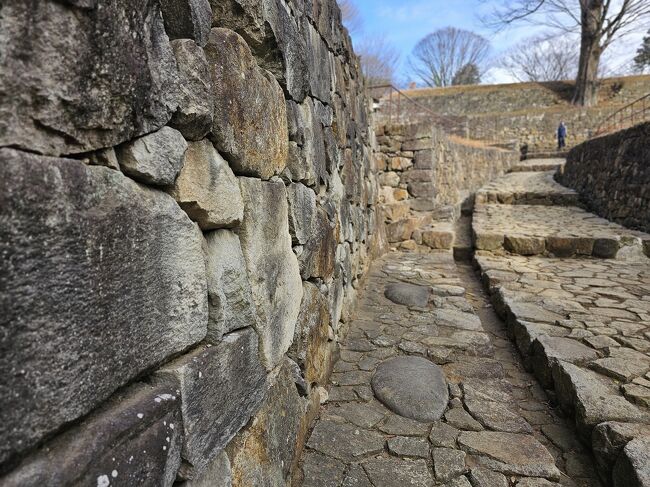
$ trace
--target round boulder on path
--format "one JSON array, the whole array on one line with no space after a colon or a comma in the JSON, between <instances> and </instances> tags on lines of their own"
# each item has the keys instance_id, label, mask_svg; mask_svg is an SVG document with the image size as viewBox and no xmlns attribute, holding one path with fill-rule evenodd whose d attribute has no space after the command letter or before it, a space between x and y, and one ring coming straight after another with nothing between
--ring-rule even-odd
<instances>
[{"instance_id":1,"label":"round boulder on path","mask_svg":"<svg viewBox=\"0 0 650 487\"><path fill-rule=\"evenodd\" d=\"M441 368L428 360L420 357L397 357L388 360L379 365L371 381L372 388L375 395L384 405L399 415L422 422L433 422L439 420L447 407L448 399L448 388Z\"/></svg>"}]
</instances>

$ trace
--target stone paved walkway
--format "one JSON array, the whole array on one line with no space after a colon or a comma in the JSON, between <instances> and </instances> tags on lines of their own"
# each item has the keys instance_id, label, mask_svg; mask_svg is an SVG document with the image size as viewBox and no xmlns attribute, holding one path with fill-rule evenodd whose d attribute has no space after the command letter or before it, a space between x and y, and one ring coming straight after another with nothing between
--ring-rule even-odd
<instances>
[{"instance_id":1,"label":"stone paved walkway","mask_svg":"<svg viewBox=\"0 0 650 487\"><path fill-rule=\"evenodd\" d=\"M511 172L545 171L556 170L565 163L565 159L555 158L548 158L544 159L530 159L521 161L510 169Z\"/></svg>"},{"instance_id":2,"label":"stone paved walkway","mask_svg":"<svg viewBox=\"0 0 650 487\"><path fill-rule=\"evenodd\" d=\"M487 184L476 193L476 204L496 203L511 204L551 205L579 206L579 200L578 195L574 190L566 188L555 181L554 176L555 171L547 171L543 172L514 172Z\"/></svg>"},{"instance_id":3,"label":"stone paved walkway","mask_svg":"<svg viewBox=\"0 0 650 487\"><path fill-rule=\"evenodd\" d=\"M648 236L611 223L576 207L487 205L476 206L474 220L477 251L476 259L497 311L506 320L509 331L528 368L532 370L554 405L558 405L575 423L579 439L594 452L598 472L607 485L618 487L650 486L650 261L641 250L648 254ZM503 192L509 191L508 177L488 185ZM512 254L548 254L549 257Z\"/></svg>"},{"instance_id":4,"label":"stone paved walkway","mask_svg":"<svg viewBox=\"0 0 650 487\"><path fill-rule=\"evenodd\" d=\"M599 257L637 258L650 251L650 235L640 232L627 229L577 207L567 206L487 204L475 206L473 225L476 250L497 250L504 249L510 252L523 255L550 254L563 257L578 255L593 255Z\"/></svg>"},{"instance_id":5,"label":"stone paved walkway","mask_svg":"<svg viewBox=\"0 0 650 487\"><path fill-rule=\"evenodd\" d=\"M303 461L304 487L357 486L391 487L406 486L488 487L529 486L599 486L589 454L575 439L575 431L548 405L548 399L533 377L524 371L513 345L507 338L505 327L491 308L472 269L467 265L455 265L451 252L434 251L424 254L393 253L374 263L346 340L341 345L341 358L335 367L328 399L308 441ZM449 388L438 387L426 364L440 365Z\"/></svg>"}]
</instances>

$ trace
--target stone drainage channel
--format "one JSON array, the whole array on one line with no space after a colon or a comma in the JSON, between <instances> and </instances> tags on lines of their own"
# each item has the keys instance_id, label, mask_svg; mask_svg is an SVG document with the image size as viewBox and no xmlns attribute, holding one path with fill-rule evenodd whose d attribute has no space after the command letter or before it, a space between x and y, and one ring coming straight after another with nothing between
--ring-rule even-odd
<instances>
[{"instance_id":1,"label":"stone drainage channel","mask_svg":"<svg viewBox=\"0 0 650 487\"><path fill-rule=\"evenodd\" d=\"M302 487L391 487L404 486L489 487L600 486L591 456L579 442L570 422L551 406L545 392L523 368L518 352L506 335L505 326L493 310L470 263L455 263L451 251L432 251L428 253L393 252L374 263L335 368L331 380L328 399L306 445L302 466Z\"/></svg>"}]
</instances>

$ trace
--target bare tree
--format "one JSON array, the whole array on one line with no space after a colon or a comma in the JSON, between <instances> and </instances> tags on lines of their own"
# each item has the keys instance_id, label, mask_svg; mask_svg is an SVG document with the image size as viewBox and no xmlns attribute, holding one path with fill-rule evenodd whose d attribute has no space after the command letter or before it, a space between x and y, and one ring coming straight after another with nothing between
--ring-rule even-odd
<instances>
[{"instance_id":1,"label":"bare tree","mask_svg":"<svg viewBox=\"0 0 650 487\"><path fill-rule=\"evenodd\" d=\"M379 37L368 37L360 42L359 46L355 46L355 50L359 56L363 73L369 85L391 84L395 84L395 72L399 63L400 55L398 51L383 38Z\"/></svg>"},{"instance_id":2,"label":"bare tree","mask_svg":"<svg viewBox=\"0 0 650 487\"><path fill-rule=\"evenodd\" d=\"M409 65L416 76L420 78L425 85L439 87L449 86L453 84L454 77L464 68L469 65L474 65L480 71L487 59L490 51L490 42L476 33L456 28L448 27L436 31L426 36L417 43L409 60Z\"/></svg>"},{"instance_id":3,"label":"bare tree","mask_svg":"<svg viewBox=\"0 0 650 487\"><path fill-rule=\"evenodd\" d=\"M648 68L650 68L650 31L648 31L648 35L643 38L642 45L637 51L636 55L634 59L635 71L642 73Z\"/></svg>"},{"instance_id":4,"label":"bare tree","mask_svg":"<svg viewBox=\"0 0 650 487\"><path fill-rule=\"evenodd\" d=\"M359 34L363 29L363 21L359 10L353 0L338 0L337 2L341 11L342 21L350 34Z\"/></svg>"},{"instance_id":5,"label":"bare tree","mask_svg":"<svg viewBox=\"0 0 650 487\"><path fill-rule=\"evenodd\" d=\"M576 78L579 55L579 50L574 39L566 37L552 40L545 37L526 39L509 51L500 61L501 66L519 81L558 81Z\"/></svg>"},{"instance_id":6,"label":"bare tree","mask_svg":"<svg viewBox=\"0 0 650 487\"><path fill-rule=\"evenodd\" d=\"M643 20L650 17L650 2L646 0L506 0L503 7L496 9L490 21L495 25L506 26L524 21L548 25L565 32L579 32L581 36L580 51L574 98L574 103L585 106L593 105L597 100L598 70L602 54L616 39L629 33L643 24Z\"/></svg>"}]
</instances>

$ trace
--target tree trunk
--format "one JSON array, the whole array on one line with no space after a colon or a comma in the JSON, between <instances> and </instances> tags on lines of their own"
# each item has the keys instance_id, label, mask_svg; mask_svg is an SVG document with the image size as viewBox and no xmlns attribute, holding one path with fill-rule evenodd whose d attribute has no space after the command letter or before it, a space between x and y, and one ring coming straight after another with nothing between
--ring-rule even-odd
<instances>
[{"instance_id":1,"label":"tree trunk","mask_svg":"<svg viewBox=\"0 0 650 487\"><path fill-rule=\"evenodd\" d=\"M602 32L601 28L602 24L603 6L602 0L583 0L581 9L582 23L581 47L579 65L579 69L576 81L576 85L573 103L578 105L589 106L596 104L597 100L598 78L598 71L602 50L600 43L602 36Z\"/></svg>"}]
</instances>

